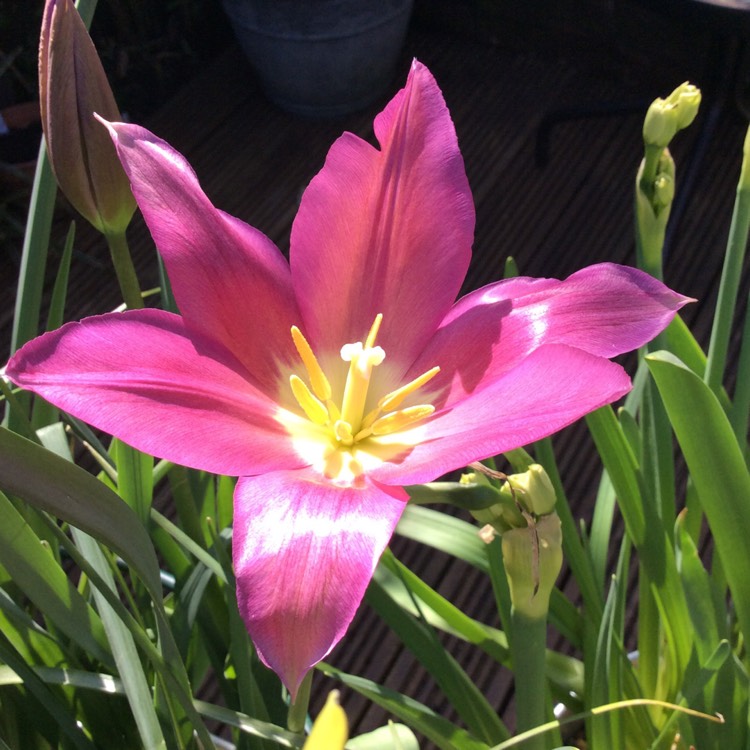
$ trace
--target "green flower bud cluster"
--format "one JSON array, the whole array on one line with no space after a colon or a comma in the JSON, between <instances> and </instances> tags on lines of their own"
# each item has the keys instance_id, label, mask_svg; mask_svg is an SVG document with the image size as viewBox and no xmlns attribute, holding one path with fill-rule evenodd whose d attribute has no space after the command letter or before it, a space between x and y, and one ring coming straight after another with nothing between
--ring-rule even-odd
<instances>
[{"instance_id":1,"label":"green flower bud cluster","mask_svg":"<svg viewBox=\"0 0 750 750\"><path fill-rule=\"evenodd\" d=\"M646 181L645 172L645 160L641 165L637 178L636 205L639 221L643 222L642 226L649 227L653 224L655 231L663 232L667 222L670 208L674 198L675 190L675 164L669 150L665 148L660 152L655 168L655 174L650 183Z\"/></svg>"},{"instance_id":2,"label":"green flower bud cluster","mask_svg":"<svg viewBox=\"0 0 750 750\"><path fill-rule=\"evenodd\" d=\"M697 114L701 99L701 92L697 87L689 83L685 82L675 89L666 99L658 98L651 104L646 115L643 128L644 143L648 146L663 148L667 147L676 133L691 124Z\"/></svg>"},{"instance_id":3,"label":"green flower bud cluster","mask_svg":"<svg viewBox=\"0 0 750 750\"><path fill-rule=\"evenodd\" d=\"M525 472L508 476L506 481L497 491L498 501L489 507L471 511L473 516L479 523L491 525L499 535L515 528L526 528L528 524L528 516L535 518L551 513L554 509L556 498L554 489L544 468L538 464L531 464ZM463 475L460 482L475 484L489 482L486 477L478 473Z\"/></svg>"},{"instance_id":4,"label":"green flower bud cluster","mask_svg":"<svg viewBox=\"0 0 750 750\"><path fill-rule=\"evenodd\" d=\"M533 619L546 617L551 593L562 565L562 534L560 520L555 512L556 494L548 475L542 466L532 463L525 472L509 476L498 492L499 502L488 508L472 511L474 518L481 523L489 525L494 533L501 536L503 561L513 606L516 610ZM469 475L466 480L475 483L488 479L477 475Z\"/></svg>"}]
</instances>

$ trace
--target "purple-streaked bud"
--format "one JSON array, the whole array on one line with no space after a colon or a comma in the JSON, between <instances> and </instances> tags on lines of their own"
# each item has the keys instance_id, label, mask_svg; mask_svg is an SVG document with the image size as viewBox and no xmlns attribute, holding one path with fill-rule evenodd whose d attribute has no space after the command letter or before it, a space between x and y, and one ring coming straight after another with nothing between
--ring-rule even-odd
<instances>
[{"instance_id":1,"label":"purple-streaked bud","mask_svg":"<svg viewBox=\"0 0 750 750\"><path fill-rule=\"evenodd\" d=\"M106 234L123 233L136 209L128 180L118 159L108 131L93 117L95 112L109 120L121 120L120 114L97 52L81 18L70 0L47 0L44 13L40 40L39 73L41 117L51 164L61 190L76 209L98 229Z\"/></svg>"}]
</instances>

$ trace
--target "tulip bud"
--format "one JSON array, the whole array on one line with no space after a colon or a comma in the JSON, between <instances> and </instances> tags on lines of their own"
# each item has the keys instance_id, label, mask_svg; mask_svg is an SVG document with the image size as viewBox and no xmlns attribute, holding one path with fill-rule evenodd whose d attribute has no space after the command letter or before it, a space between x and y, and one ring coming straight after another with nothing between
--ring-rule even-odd
<instances>
[{"instance_id":1,"label":"tulip bud","mask_svg":"<svg viewBox=\"0 0 750 750\"><path fill-rule=\"evenodd\" d=\"M326 703L315 721L309 736L303 747L303 750L343 750L348 738L348 723L346 715L339 703L339 692L335 690L328 695Z\"/></svg>"},{"instance_id":2,"label":"tulip bud","mask_svg":"<svg viewBox=\"0 0 750 750\"><path fill-rule=\"evenodd\" d=\"M673 112L673 108L665 99L658 98L650 105L645 118L643 128L643 139L646 144L661 147L666 147L674 136L677 130L676 125L676 119Z\"/></svg>"},{"instance_id":3,"label":"tulip bud","mask_svg":"<svg viewBox=\"0 0 750 750\"><path fill-rule=\"evenodd\" d=\"M515 611L531 619L544 619L547 615L551 593L561 568L563 559L561 522L556 512L539 518L534 525L510 530L503 533L501 538L504 567L509 586L512 605Z\"/></svg>"},{"instance_id":4,"label":"tulip bud","mask_svg":"<svg viewBox=\"0 0 750 750\"><path fill-rule=\"evenodd\" d=\"M686 82L677 87L666 99L657 98L648 109L644 122L643 131L643 137L646 145L664 148L669 144L676 132L688 126L696 118L701 99L701 91L693 85Z\"/></svg>"},{"instance_id":5,"label":"tulip bud","mask_svg":"<svg viewBox=\"0 0 750 750\"><path fill-rule=\"evenodd\" d=\"M538 464L531 464L525 472L508 476L507 481L497 492L499 501L486 508L471 510L472 515L479 523L491 525L499 535L511 529L527 527L527 521L523 513L541 516L552 512L556 501L555 491L544 468Z\"/></svg>"},{"instance_id":6,"label":"tulip bud","mask_svg":"<svg viewBox=\"0 0 750 750\"><path fill-rule=\"evenodd\" d=\"M39 56L39 73L41 118L51 165L62 191L74 207L99 230L106 234L122 234L130 221L136 205L127 179L107 130L94 117L95 112L110 121L121 119L116 103L97 53L84 24L71 0L47 0L43 17Z\"/></svg>"},{"instance_id":7,"label":"tulip bud","mask_svg":"<svg viewBox=\"0 0 750 750\"><path fill-rule=\"evenodd\" d=\"M547 515L553 511L556 501L556 493L549 477L544 468L538 464L531 464L525 473L512 475L509 480L513 487L520 495L519 502L531 513L537 516Z\"/></svg>"},{"instance_id":8,"label":"tulip bud","mask_svg":"<svg viewBox=\"0 0 750 750\"><path fill-rule=\"evenodd\" d=\"M701 93L699 88L692 84L684 82L671 93L667 100L671 104L675 106L677 130L683 129L687 127L692 123L696 116L701 102Z\"/></svg>"}]
</instances>

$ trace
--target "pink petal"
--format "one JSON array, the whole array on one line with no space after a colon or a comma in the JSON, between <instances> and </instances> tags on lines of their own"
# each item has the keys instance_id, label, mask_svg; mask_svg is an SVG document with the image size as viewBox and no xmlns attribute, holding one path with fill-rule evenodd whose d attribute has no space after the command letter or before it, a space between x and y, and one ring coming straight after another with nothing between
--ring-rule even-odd
<instances>
[{"instance_id":1,"label":"pink petal","mask_svg":"<svg viewBox=\"0 0 750 750\"><path fill-rule=\"evenodd\" d=\"M44 397L58 407L148 453L198 469L229 475L251 474L304 465L292 449L287 433L274 418L279 408L256 387L250 374L223 347L205 339L196 344L186 334L181 317L160 311L144 310L93 317L78 323L70 323L27 344L7 364L7 375L13 382Z\"/></svg>"},{"instance_id":2,"label":"pink petal","mask_svg":"<svg viewBox=\"0 0 750 750\"><path fill-rule=\"evenodd\" d=\"M431 336L455 299L468 267L474 226L474 209L454 128L438 86L425 66L414 62L406 85L374 123L380 151L350 133L344 134L330 149L324 168L305 191L291 235L291 262L294 287L302 310L305 330L316 351L338 351L343 344L364 339L377 313L385 314L378 341L390 357L409 362Z\"/></svg>"},{"instance_id":3,"label":"pink petal","mask_svg":"<svg viewBox=\"0 0 750 750\"><path fill-rule=\"evenodd\" d=\"M390 484L412 484L430 481L447 472L541 439L565 427L592 410L614 401L630 390L631 381L621 367L607 360L568 346L550 343L537 349L515 367L463 400L435 414L423 427L423 441L399 459L385 463L370 473L373 479Z\"/></svg>"},{"instance_id":4,"label":"pink petal","mask_svg":"<svg viewBox=\"0 0 750 750\"><path fill-rule=\"evenodd\" d=\"M359 488L335 486L313 473L305 470L297 472L278 472L259 477L240 479L235 492L233 553L239 608L262 661L275 670L294 697L304 675L319 661L325 657L342 637L357 610L376 565L402 513L407 496L400 488L386 488L368 483Z\"/></svg>"},{"instance_id":5,"label":"pink petal","mask_svg":"<svg viewBox=\"0 0 750 750\"><path fill-rule=\"evenodd\" d=\"M515 278L489 285L461 298L452 309L435 336L414 364L405 380L437 365L441 367L441 374L433 383L447 389L438 403L452 404L515 367L537 347L552 343L565 344L595 355L608 358L638 348L653 338L669 324L678 309L691 300L672 291L659 281L636 269L608 263L586 267L562 281L553 279Z\"/></svg>"},{"instance_id":6,"label":"pink petal","mask_svg":"<svg viewBox=\"0 0 750 750\"><path fill-rule=\"evenodd\" d=\"M133 192L167 268L178 306L188 329L221 342L257 377L262 386L271 389L276 386L279 363L297 361L289 329L301 319L294 300L288 264L274 244L259 231L215 208L201 189L195 174L184 158L166 143L141 127L111 122L109 126L120 158L131 181Z\"/></svg>"}]
</instances>

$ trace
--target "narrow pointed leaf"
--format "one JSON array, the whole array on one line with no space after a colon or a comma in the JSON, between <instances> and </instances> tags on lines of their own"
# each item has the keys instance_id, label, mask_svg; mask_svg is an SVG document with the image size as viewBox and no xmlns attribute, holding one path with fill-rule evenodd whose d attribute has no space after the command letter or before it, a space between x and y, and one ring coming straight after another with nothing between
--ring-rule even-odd
<instances>
[{"instance_id":1,"label":"narrow pointed leaf","mask_svg":"<svg viewBox=\"0 0 750 750\"><path fill-rule=\"evenodd\" d=\"M152 695L133 639L127 628L97 589L94 589L93 594L104 625L121 680L145 750L166 750L166 743L154 707ZM72 532L76 544L111 589L115 590L114 579L106 559L100 547L93 538L74 528Z\"/></svg>"},{"instance_id":2,"label":"narrow pointed leaf","mask_svg":"<svg viewBox=\"0 0 750 750\"><path fill-rule=\"evenodd\" d=\"M750 474L730 424L717 398L705 383L673 355L665 352L658 352L646 357L685 458L713 536L716 550L722 563L743 633L750 633L750 579L746 573L750 568L750 547L747 542L750 537Z\"/></svg>"},{"instance_id":3,"label":"narrow pointed leaf","mask_svg":"<svg viewBox=\"0 0 750 750\"><path fill-rule=\"evenodd\" d=\"M416 619L401 609L377 580L373 580L367 592L365 599L380 615L431 674L459 715L474 734L488 743L497 743L511 736L497 714L456 661L447 653L432 629L425 623Z\"/></svg>"},{"instance_id":4,"label":"narrow pointed leaf","mask_svg":"<svg viewBox=\"0 0 750 750\"><path fill-rule=\"evenodd\" d=\"M73 641L100 661L110 664L111 660L101 620L57 564L23 517L4 494L0 493L0 561L11 575L14 581L42 613Z\"/></svg>"},{"instance_id":5,"label":"narrow pointed leaf","mask_svg":"<svg viewBox=\"0 0 750 750\"><path fill-rule=\"evenodd\" d=\"M321 661L317 668L325 674L336 679L396 716L424 735L441 750L488 750L489 746L435 713L422 704L410 698L364 678L347 674Z\"/></svg>"},{"instance_id":6,"label":"narrow pointed leaf","mask_svg":"<svg viewBox=\"0 0 750 750\"><path fill-rule=\"evenodd\" d=\"M77 466L7 430L0 428L0 489L60 518L85 531L103 543L124 559L139 576L157 601L161 601L161 582L155 553L147 533L132 510L116 495L95 478Z\"/></svg>"}]
</instances>

